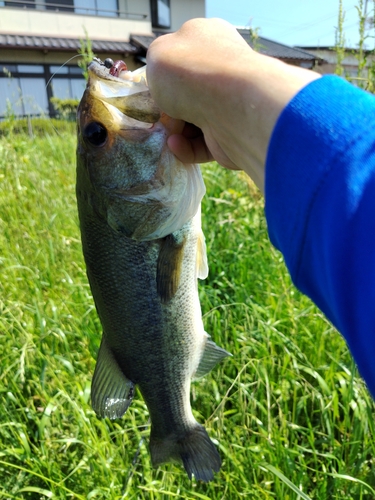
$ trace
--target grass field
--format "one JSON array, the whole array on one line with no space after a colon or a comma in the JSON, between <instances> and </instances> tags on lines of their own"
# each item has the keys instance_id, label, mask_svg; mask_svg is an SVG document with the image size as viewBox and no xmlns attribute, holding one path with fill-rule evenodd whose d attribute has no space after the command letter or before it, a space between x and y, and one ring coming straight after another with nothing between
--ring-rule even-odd
<instances>
[{"instance_id":1,"label":"grass field","mask_svg":"<svg viewBox=\"0 0 375 500\"><path fill-rule=\"evenodd\" d=\"M341 499L375 499L375 472L374 405L357 373L343 340L315 307L292 286L280 255L269 243L263 213L263 199L241 173L226 171L214 164L202 167L208 191L203 204L203 225L207 241L210 272L208 279L200 284L200 295L206 330L218 344L233 354L205 378L193 384L192 404L197 417L218 444L223 461L222 470L209 485L189 481L182 467L168 464L155 471L151 468L147 445L149 431L147 408L140 397L136 397L127 414L120 421L97 420L90 406L90 387L101 330L85 275L75 204L75 136L67 133L61 135L31 138L21 135L2 137L0 145L0 498L11 499L211 499Z\"/></svg>"}]
</instances>

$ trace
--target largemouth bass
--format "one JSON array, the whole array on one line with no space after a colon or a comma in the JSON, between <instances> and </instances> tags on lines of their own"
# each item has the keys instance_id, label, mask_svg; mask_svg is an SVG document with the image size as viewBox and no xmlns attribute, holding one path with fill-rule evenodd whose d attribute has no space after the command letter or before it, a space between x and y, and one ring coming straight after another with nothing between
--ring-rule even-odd
<instances>
[{"instance_id":1,"label":"largemouth bass","mask_svg":"<svg viewBox=\"0 0 375 500\"><path fill-rule=\"evenodd\" d=\"M189 477L208 482L221 467L220 456L204 427L195 420L190 405L190 380L208 373L216 363L229 354L214 343L204 331L197 288L197 278L205 278L208 272L205 243L201 227L200 203L205 191L199 167L195 165L184 165L172 155L165 143L169 134L180 131L183 123L160 113L150 96L143 68L134 72L122 71L122 76L97 60L89 65L89 80L78 110L77 180L76 188L82 243L88 278L103 331L102 339L92 383L91 399L93 408L99 417L118 418L125 413L131 402L137 384L147 405L151 417L150 450L153 467L170 460L182 462Z\"/></svg>"}]
</instances>

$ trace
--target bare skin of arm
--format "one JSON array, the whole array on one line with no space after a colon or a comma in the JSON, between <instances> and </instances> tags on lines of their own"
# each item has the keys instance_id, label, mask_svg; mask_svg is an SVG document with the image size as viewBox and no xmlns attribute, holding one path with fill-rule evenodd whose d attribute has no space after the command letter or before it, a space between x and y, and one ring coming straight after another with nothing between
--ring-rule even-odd
<instances>
[{"instance_id":1,"label":"bare skin of arm","mask_svg":"<svg viewBox=\"0 0 375 500\"><path fill-rule=\"evenodd\" d=\"M278 60L260 54L252 50L233 26L219 19L194 19L184 24L177 32L160 37L151 44L147 56L147 77L152 96L161 109L172 117L184 120L186 124L182 134L169 136L168 147L184 163L203 163L214 159L224 167L244 170L264 192L265 160L272 131L281 112L296 93L321 75L305 69L285 64Z\"/></svg>"}]
</instances>

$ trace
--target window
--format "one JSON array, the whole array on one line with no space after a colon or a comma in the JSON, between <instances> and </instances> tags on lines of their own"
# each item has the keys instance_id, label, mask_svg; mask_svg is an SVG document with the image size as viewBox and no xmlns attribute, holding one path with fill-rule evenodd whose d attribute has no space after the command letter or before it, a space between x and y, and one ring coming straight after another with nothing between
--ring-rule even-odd
<instances>
[{"instance_id":1,"label":"window","mask_svg":"<svg viewBox=\"0 0 375 500\"><path fill-rule=\"evenodd\" d=\"M0 116L4 117L9 113L13 113L16 115L22 115L23 113L21 91L18 79L6 78L0 78Z\"/></svg>"},{"instance_id":2,"label":"window","mask_svg":"<svg viewBox=\"0 0 375 500\"><path fill-rule=\"evenodd\" d=\"M86 87L86 80L84 79L76 80L78 79L73 79L70 81L71 85L71 92L72 98L77 99L81 99Z\"/></svg>"},{"instance_id":3,"label":"window","mask_svg":"<svg viewBox=\"0 0 375 500\"><path fill-rule=\"evenodd\" d=\"M73 0L48 0L44 3L46 3L46 10L51 10L65 12L74 12L74 4ZM53 5L49 5L50 2Z\"/></svg>"},{"instance_id":4,"label":"window","mask_svg":"<svg viewBox=\"0 0 375 500\"><path fill-rule=\"evenodd\" d=\"M170 28L171 24L170 17L170 0L151 0L151 8L152 26L158 28Z\"/></svg>"},{"instance_id":5,"label":"window","mask_svg":"<svg viewBox=\"0 0 375 500\"><path fill-rule=\"evenodd\" d=\"M17 65L17 71L21 73L31 73L42 74L44 73L44 69L42 65L26 65L20 64L22 65Z\"/></svg>"},{"instance_id":6,"label":"window","mask_svg":"<svg viewBox=\"0 0 375 500\"><path fill-rule=\"evenodd\" d=\"M33 115L48 114L48 105L47 94L45 88L45 78L0 78L0 116L4 116L8 113L13 113L16 115Z\"/></svg>"},{"instance_id":7,"label":"window","mask_svg":"<svg viewBox=\"0 0 375 500\"><path fill-rule=\"evenodd\" d=\"M9 1L1 2L1 4L6 6L13 7L26 8L30 8L35 9L35 0L28 0L27 2L15 1L16 2Z\"/></svg>"},{"instance_id":8,"label":"window","mask_svg":"<svg viewBox=\"0 0 375 500\"><path fill-rule=\"evenodd\" d=\"M38 0L38 8L54 11L77 13L78 14L109 17L118 17L119 14L118 9L118 0L46 0L42 1ZM0 7L8 7L29 8L36 9L36 0L32 0L20 1L22 0L8 1L0 0Z\"/></svg>"},{"instance_id":9,"label":"window","mask_svg":"<svg viewBox=\"0 0 375 500\"><path fill-rule=\"evenodd\" d=\"M66 66L28 65L24 64L20 65L4 64L0 64L0 119L5 117L8 113L13 113L17 116L30 115L49 115L54 116L55 112L49 101L49 97L57 97L61 99L81 99L86 86L86 81L83 77L81 68L77 66ZM53 74L51 82L48 81Z\"/></svg>"},{"instance_id":10,"label":"window","mask_svg":"<svg viewBox=\"0 0 375 500\"><path fill-rule=\"evenodd\" d=\"M118 17L118 5L117 0L74 0L76 7L75 12L79 14L90 15L95 15L107 17Z\"/></svg>"},{"instance_id":11,"label":"window","mask_svg":"<svg viewBox=\"0 0 375 500\"><path fill-rule=\"evenodd\" d=\"M49 67L51 74L54 75L68 74L69 72L69 66L65 65L66 66L61 66L53 65ZM79 71L82 73L82 70ZM80 69L79 67L78 69Z\"/></svg>"},{"instance_id":12,"label":"window","mask_svg":"<svg viewBox=\"0 0 375 500\"><path fill-rule=\"evenodd\" d=\"M97 6L98 12L97 10L97 15L102 16L117 16L118 14L117 9L118 11L117 0L96 0ZM104 10L99 10L102 9Z\"/></svg>"},{"instance_id":13,"label":"window","mask_svg":"<svg viewBox=\"0 0 375 500\"><path fill-rule=\"evenodd\" d=\"M83 78L78 80L79 79L64 79L55 77L52 81L52 88L53 96L62 99L80 99L82 96L86 86L86 82Z\"/></svg>"},{"instance_id":14,"label":"window","mask_svg":"<svg viewBox=\"0 0 375 500\"><path fill-rule=\"evenodd\" d=\"M86 81L83 77L81 68L77 66L63 66L61 67L52 65L54 66L49 66L49 72L53 77L50 84L51 84L53 97L57 97L61 99L81 99L86 86Z\"/></svg>"},{"instance_id":15,"label":"window","mask_svg":"<svg viewBox=\"0 0 375 500\"><path fill-rule=\"evenodd\" d=\"M48 102L46 90L45 85L46 87L45 78L19 78L22 96L23 114L29 115L33 115L48 114Z\"/></svg>"},{"instance_id":16,"label":"window","mask_svg":"<svg viewBox=\"0 0 375 500\"><path fill-rule=\"evenodd\" d=\"M312 69L313 65L313 61L303 61L300 63L300 67L310 69Z\"/></svg>"}]
</instances>

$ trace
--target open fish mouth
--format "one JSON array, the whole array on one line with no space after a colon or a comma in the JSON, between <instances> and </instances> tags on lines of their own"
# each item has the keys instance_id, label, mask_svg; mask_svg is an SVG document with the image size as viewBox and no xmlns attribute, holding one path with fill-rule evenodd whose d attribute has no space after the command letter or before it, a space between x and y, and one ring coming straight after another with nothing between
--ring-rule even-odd
<instances>
[{"instance_id":1,"label":"open fish mouth","mask_svg":"<svg viewBox=\"0 0 375 500\"><path fill-rule=\"evenodd\" d=\"M111 111L121 113L117 116L124 121L123 125L127 128L133 127L142 128L149 128L160 119L161 114L159 109L155 104L151 97L147 84L145 66L134 71L130 71L123 69L115 73L103 63L99 60L95 60L88 66L89 79L89 83L93 97L98 98L103 102L115 108Z\"/></svg>"}]
</instances>

